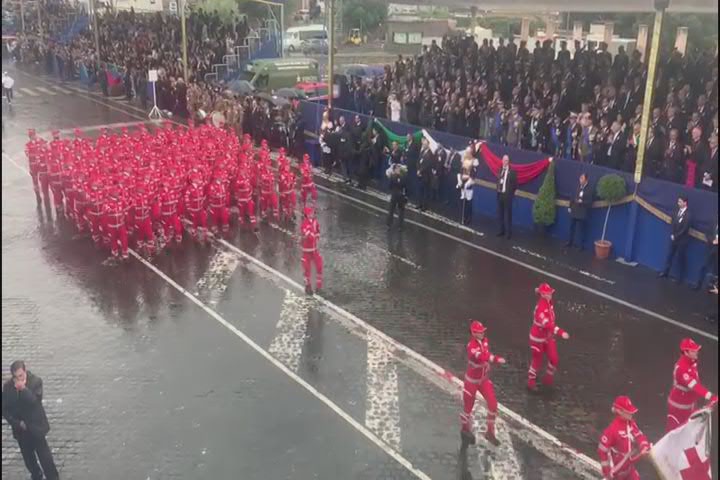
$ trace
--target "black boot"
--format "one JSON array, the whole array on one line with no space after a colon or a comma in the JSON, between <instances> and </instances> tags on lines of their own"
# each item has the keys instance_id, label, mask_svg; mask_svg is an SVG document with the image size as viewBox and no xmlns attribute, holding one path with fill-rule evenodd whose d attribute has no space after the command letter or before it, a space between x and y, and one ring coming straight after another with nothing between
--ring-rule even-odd
<instances>
[{"instance_id":1,"label":"black boot","mask_svg":"<svg viewBox=\"0 0 720 480\"><path fill-rule=\"evenodd\" d=\"M496 447L500 445L500 443L497 439L494 433L491 433L489 430L485 435L485 439L494 446Z\"/></svg>"},{"instance_id":2,"label":"black boot","mask_svg":"<svg viewBox=\"0 0 720 480\"><path fill-rule=\"evenodd\" d=\"M461 432L461 449L465 450L470 445L474 445L476 444L476 440L475 435L471 432L463 430Z\"/></svg>"},{"instance_id":3,"label":"black boot","mask_svg":"<svg viewBox=\"0 0 720 480\"><path fill-rule=\"evenodd\" d=\"M306 285L305 289L305 293L308 295L313 295L313 291L311 286L310 285Z\"/></svg>"}]
</instances>

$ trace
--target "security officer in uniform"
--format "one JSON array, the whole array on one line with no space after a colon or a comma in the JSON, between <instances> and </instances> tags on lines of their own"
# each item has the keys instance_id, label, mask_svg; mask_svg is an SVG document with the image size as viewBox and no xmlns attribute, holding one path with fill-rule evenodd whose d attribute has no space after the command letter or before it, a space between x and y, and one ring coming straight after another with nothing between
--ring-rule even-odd
<instances>
[{"instance_id":1,"label":"security officer in uniform","mask_svg":"<svg viewBox=\"0 0 720 480\"><path fill-rule=\"evenodd\" d=\"M574 243L576 227L580 226L580 237L579 248L583 250L586 232L586 220L593 201L593 197L592 190L588 182L588 177L586 173L582 173L579 179L579 183L576 194L570 202L569 212L571 219L569 238L566 247L572 247Z\"/></svg>"},{"instance_id":2,"label":"security officer in uniform","mask_svg":"<svg viewBox=\"0 0 720 480\"><path fill-rule=\"evenodd\" d=\"M388 227L392 227L395 210L398 209L399 227L401 231L403 227L405 208L407 202L406 183L406 167L399 163L392 163L386 171L386 175L390 183L389 187L391 195L390 204L387 222Z\"/></svg>"}]
</instances>

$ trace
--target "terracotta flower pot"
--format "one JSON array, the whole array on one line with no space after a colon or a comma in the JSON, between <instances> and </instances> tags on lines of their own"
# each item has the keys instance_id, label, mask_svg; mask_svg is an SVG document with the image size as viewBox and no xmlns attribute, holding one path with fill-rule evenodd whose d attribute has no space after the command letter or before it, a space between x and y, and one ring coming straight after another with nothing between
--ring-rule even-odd
<instances>
[{"instance_id":1,"label":"terracotta flower pot","mask_svg":"<svg viewBox=\"0 0 720 480\"><path fill-rule=\"evenodd\" d=\"M612 247L612 242L605 240L598 240L594 242L595 248L595 252L596 258L604 260L608 258Z\"/></svg>"}]
</instances>

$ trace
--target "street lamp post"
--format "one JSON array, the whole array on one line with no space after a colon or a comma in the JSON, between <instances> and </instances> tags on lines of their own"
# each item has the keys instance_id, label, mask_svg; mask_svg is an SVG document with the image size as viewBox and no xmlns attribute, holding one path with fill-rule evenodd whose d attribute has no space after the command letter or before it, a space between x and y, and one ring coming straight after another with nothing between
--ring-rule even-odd
<instances>
[{"instance_id":1,"label":"street lamp post","mask_svg":"<svg viewBox=\"0 0 720 480\"><path fill-rule=\"evenodd\" d=\"M327 0L326 3L327 7L328 25L328 71L328 109L332 111L334 92L334 47L335 33L334 10L334 0Z\"/></svg>"},{"instance_id":2,"label":"street lamp post","mask_svg":"<svg viewBox=\"0 0 720 480\"><path fill-rule=\"evenodd\" d=\"M182 51L183 59L183 77L187 85L188 79L188 66L187 43L186 23L185 12L185 8L186 0L179 0L179 8L181 20Z\"/></svg>"},{"instance_id":3,"label":"street lamp post","mask_svg":"<svg viewBox=\"0 0 720 480\"><path fill-rule=\"evenodd\" d=\"M100 50L99 35L99 31L97 17L97 0L91 0L91 5L93 21L93 25L94 37L96 56L96 60L99 67L99 62L101 61Z\"/></svg>"},{"instance_id":4,"label":"street lamp post","mask_svg":"<svg viewBox=\"0 0 720 480\"><path fill-rule=\"evenodd\" d=\"M25 19L24 4L24 0L20 0L20 4L21 24L21 30L24 35L25 32Z\"/></svg>"},{"instance_id":5,"label":"street lamp post","mask_svg":"<svg viewBox=\"0 0 720 480\"><path fill-rule=\"evenodd\" d=\"M648 137L651 120L654 88L656 76L657 65L660 47L661 33L665 11L664 8L656 10L650 54L648 60L648 69L641 123L641 130L634 176L635 184L640 183L642 177L646 146Z\"/></svg>"}]
</instances>

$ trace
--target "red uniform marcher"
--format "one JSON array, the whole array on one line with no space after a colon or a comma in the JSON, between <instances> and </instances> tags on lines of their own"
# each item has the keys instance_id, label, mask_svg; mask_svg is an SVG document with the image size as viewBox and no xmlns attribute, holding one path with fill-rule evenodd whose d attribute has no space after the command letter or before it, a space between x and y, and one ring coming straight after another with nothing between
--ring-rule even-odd
<instances>
[{"instance_id":1,"label":"red uniform marcher","mask_svg":"<svg viewBox=\"0 0 720 480\"><path fill-rule=\"evenodd\" d=\"M314 216L314 212L312 208L306 207L304 210L304 219L301 228L301 241L303 254L302 259L302 264L304 272L306 293L312 294L312 265L315 264L316 276L316 290L322 289L323 279L323 261L318 249L319 245L320 230L318 221Z\"/></svg>"},{"instance_id":2,"label":"red uniform marcher","mask_svg":"<svg viewBox=\"0 0 720 480\"><path fill-rule=\"evenodd\" d=\"M280 211L283 217L288 220L294 219L295 215L296 198L295 187L295 175L288 169L280 172L279 183Z\"/></svg>"},{"instance_id":3,"label":"red uniform marcher","mask_svg":"<svg viewBox=\"0 0 720 480\"><path fill-rule=\"evenodd\" d=\"M256 227L255 206L253 199L251 183L246 172L240 171L237 176L234 185L236 203L238 208L238 218L240 224L244 224L246 216L254 229Z\"/></svg>"},{"instance_id":4,"label":"red uniform marcher","mask_svg":"<svg viewBox=\"0 0 720 480\"><path fill-rule=\"evenodd\" d=\"M273 215L276 221L279 219L278 204L278 199L275 191L274 178L272 173L268 168L267 170L262 171L260 181L260 214L263 219L266 219L268 210L272 209Z\"/></svg>"},{"instance_id":5,"label":"red uniform marcher","mask_svg":"<svg viewBox=\"0 0 720 480\"><path fill-rule=\"evenodd\" d=\"M301 179L301 199L304 206L306 204L308 195L310 195L313 200L316 201L318 196L317 189L312 176L312 168L309 162L309 156L305 154L301 168L302 181Z\"/></svg>"},{"instance_id":6,"label":"red uniform marcher","mask_svg":"<svg viewBox=\"0 0 720 480\"><path fill-rule=\"evenodd\" d=\"M466 449L468 445L475 444L475 437L472 431L472 413L478 391L486 401L488 411L486 439L494 445L499 444L495 436L495 424L498 408L493 385L489 375L491 364L502 364L506 363L503 357L492 354L489 348L489 341L485 336L486 328L480 321L472 321L470 329L472 337L466 348L468 363L464 380L463 393L463 412L460 417L461 421L461 432L462 448Z\"/></svg>"},{"instance_id":7,"label":"red uniform marcher","mask_svg":"<svg viewBox=\"0 0 720 480\"><path fill-rule=\"evenodd\" d=\"M569 334L555 324L555 314L552 299L554 291L547 283L543 283L535 290L540 297L534 311L533 323L530 331L529 340L531 355L531 361L528 373L528 381L527 385L530 390L535 390L537 375L545 356L548 360L547 370L543 380L544 384L550 386L554 383L554 377L558 363L558 356L555 336L559 335L564 339L569 339Z\"/></svg>"},{"instance_id":8,"label":"red uniform marcher","mask_svg":"<svg viewBox=\"0 0 720 480\"><path fill-rule=\"evenodd\" d=\"M40 201L40 190L38 176L38 172L39 156L43 149L43 145L39 142L42 140L37 138L36 133L34 129L29 129L28 134L29 140L26 145L25 152L28 159L29 170L37 200Z\"/></svg>"},{"instance_id":9,"label":"red uniform marcher","mask_svg":"<svg viewBox=\"0 0 720 480\"><path fill-rule=\"evenodd\" d=\"M104 224L106 228L110 243L110 247L112 256L117 258L120 253L124 259L128 258L128 238L126 226L126 215L127 207L123 201L119 189L113 188L110 192L110 197L104 208Z\"/></svg>"},{"instance_id":10,"label":"red uniform marcher","mask_svg":"<svg viewBox=\"0 0 720 480\"><path fill-rule=\"evenodd\" d=\"M135 194L133 200L133 214L135 225L135 237L138 249L144 249L149 256L155 254L155 239L152 227L152 201L144 183L138 182L135 189Z\"/></svg>"},{"instance_id":11,"label":"red uniform marcher","mask_svg":"<svg viewBox=\"0 0 720 480\"><path fill-rule=\"evenodd\" d=\"M620 396L615 399L612 409L616 416L612 423L604 430L599 443L598 450L603 476L607 480L640 480L639 475L634 465L637 460L648 452L651 446L646 437L638 427L632 416L638 411L627 396ZM637 454L633 452L639 450Z\"/></svg>"},{"instance_id":12,"label":"red uniform marcher","mask_svg":"<svg viewBox=\"0 0 720 480\"><path fill-rule=\"evenodd\" d=\"M701 347L691 339L687 338L680 342L681 358L676 362L673 372L673 384L668 400L668 410L666 428L668 432L687 422L691 414L695 411L696 403L702 399L709 401L711 405L717 404L718 396L713 394L701 384L698 373L697 360Z\"/></svg>"},{"instance_id":13,"label":"red uniform marcher","mask_svg":"<svg viewBox=\"0 0 720 480\"><path fill-rule=\"evenodd\" d=\"M221 177L217 175L208 190L208 195L209 205L212 217L212 225L213 233L217 233L219 226L224 234L229 231L229 220L228 197L227 190Z\"/></svg>"},{"instance_id":14,"label":"red uniform marcher","mask_svg":"<svg viewBox=\"0 0 720 480\"><path fill-rule=\"evenodd\" d=\"M206 210L204 189L199 177L194 177L192 181L191 185L186 189L184 202L185 210L192 224L190 233L193 238L197 239L201 242L205 242L207 238L207 214Z\"/></svg>"},{"instance_id":15,"label":"red uniform marcher","mask_svg":"<svg viewBox=\"0 0 720 480\"><path fill-rule=\"evenodd\" d=\"M165 183L160 194L160 208L162 227L162 244L169 244L174 240L179 245L182 241L182 224L180 220L179 205L179 200L173 186Z\"/></svg>"},{"instance_id":16,"label":"red uniform marcher","mask_svg":"<svg viewBox=\"0 0 720 480\"><path fill-rule=\"evenodd\" d=\"M100 247L102 242L103 218L104 194L102 185L99 179L91 179L90 184L90 188L86 193L87 200L86 209L86 217L91 233L93 241L96 247Z\"/></svg>"}]
</instances>

